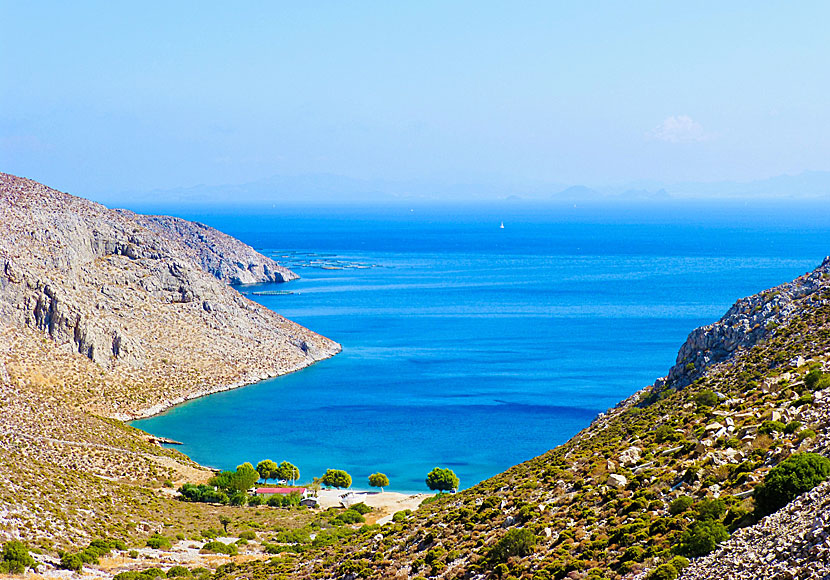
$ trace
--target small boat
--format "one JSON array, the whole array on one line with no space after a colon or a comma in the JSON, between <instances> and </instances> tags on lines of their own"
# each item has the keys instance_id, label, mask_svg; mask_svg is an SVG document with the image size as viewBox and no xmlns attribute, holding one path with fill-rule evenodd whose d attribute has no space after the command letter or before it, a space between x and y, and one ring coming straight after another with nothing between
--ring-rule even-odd
<instances>
[{"instance_id":1,"label":"small boat","mask_svg":"<svg viewBox=\"0 0 830 580\"><path fill-rule=\"evenodd\" d=\"M502 221L500 225L500 229L504 229L505 227L503 221Z\"/></svg>"}]
</instances>

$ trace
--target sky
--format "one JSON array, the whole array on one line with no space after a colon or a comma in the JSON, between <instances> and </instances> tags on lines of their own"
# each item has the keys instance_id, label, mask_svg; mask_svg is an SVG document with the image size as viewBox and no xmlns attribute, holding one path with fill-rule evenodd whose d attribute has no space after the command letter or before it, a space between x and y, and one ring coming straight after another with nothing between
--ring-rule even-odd
<instances>
[{"instance_id":1,"label":"sky","mask_svg":"<svg viewBox=\"0 0 830 580\"><path fill-rule=\"evenodd\" d=\"M332 175L369 182L420 182L440 187L451 183L597 186L641 181L682 182L750 181L785 174L830 170L830 35L826 34L830 2L553 2L389 2L23 2L0 0L0 170L37 179L56 188L95 198L119 192L244 183L280 176Z\"/></svg>"}]
</instances>

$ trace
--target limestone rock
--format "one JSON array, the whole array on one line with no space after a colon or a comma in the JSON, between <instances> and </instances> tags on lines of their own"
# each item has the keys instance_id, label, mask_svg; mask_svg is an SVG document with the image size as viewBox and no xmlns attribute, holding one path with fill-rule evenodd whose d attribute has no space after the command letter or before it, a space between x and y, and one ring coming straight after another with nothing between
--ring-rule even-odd
<instances>
[{"instance_id":1,"label":"limestone rock","mask_svg":"<svg viewBox=\"0 0 830 580\"><path fill-rule=\"evenodd\" d=\"M642 451L639 447L632 446L622 452L619 457L619 463L626 466L635 464L639 462L641 457Z\"/></svg>"},{"instance_id":2,"label":"limestone rock","mask_svg":"<svg viewBox=\"0 0 830 580\"><path fill-rule=\"evenodd\" d=\"M239 241L205 225L165 216L143 216L124 210L112 210L93 202L60 192L30 180L0 173L0 322L14 328L27 327L41 331L64 350L81 354L113 374L142 370L142 392L100 412L120 418L146 414L182 400L296 370L339 351L339 345L289 321L239 294L227 284L290 280L297 276ZM153 384L165 386L162 393Z\"/></svg>"},{"instance_id":3,"label":"limestone rock","mask_svg":"<svg viewBox=\"0 0 830 580\"><path fill-rule=\"evenodd\" d=\"M617 489L625 488L628 482L627 478L625 476L618 474L609 474L607 484Z\"/></svg>"}]
</instances>

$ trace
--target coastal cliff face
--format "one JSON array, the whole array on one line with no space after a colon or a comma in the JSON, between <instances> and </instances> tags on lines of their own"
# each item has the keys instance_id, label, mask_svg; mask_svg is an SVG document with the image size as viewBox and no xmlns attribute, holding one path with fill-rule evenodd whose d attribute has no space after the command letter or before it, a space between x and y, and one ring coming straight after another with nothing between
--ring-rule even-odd
<instances>
[{"instance_id":1,"label":"coastal cliff face","mask_svg":"<svg viewBox=\"0 0 830 580\"><path fill-rule=\"evenodd\" d=\"M687 340L680 348L676 363L670 370L667 377L658 381L657 386L668 385L675 387L684 387L705 373L706 369L775 336L779 329L786 326L800 310L806 301L822 300L821 292L830 286L830 256L815 270L792 281L755 295L738 300L721 319L714 323L698 328L691 332Z\"/></svg>"},{"instance_id":2,"label":"coastal cliff face","mask_svg":"<svg viewBox=\"0 0 830 580\"><path fill-rule=\"evenodd\" d=\"M7 325L37 329L45 333L63 350L85 356L118 379L131 384L130 395L119 387L86 400L86 405L106 415L124 418L149 414L181 400L296 370L338 352L340 346L241 296L227 284L292 280L296 275L237 240L204 225L164 216L141 216L125 210L114 210L49 188L30 180L0 173L0 319Z\"/></svg>"},{"instance_id":3,"label":"coastal cliff face","mask_svg":"<svg viewBox=\"0 0 830 580\"><path fill-rule=\"evenodd\" d=\"M238 285L265 282L285 282L299 278L295 273L257 252L253 248L226 234L203 224L168 216L147 216L119 209L118 213L141 225L149 231L175 245L190 258L192 262L200 264L203 269L225 283Z\"/></svg>"}]
</instances>

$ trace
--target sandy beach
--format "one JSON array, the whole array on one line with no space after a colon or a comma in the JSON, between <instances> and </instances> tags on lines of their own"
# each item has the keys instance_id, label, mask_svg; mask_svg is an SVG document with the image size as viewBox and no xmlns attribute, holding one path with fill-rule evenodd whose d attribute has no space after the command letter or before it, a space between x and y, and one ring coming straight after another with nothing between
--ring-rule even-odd
<instances>
[{"instance_id":1,"label":"sandy beach","mask_svg":"<svg viewBox=\"0 0 830 580\"><path fill-rule=\"evenodd\" d=\"M392 515L396 512L408 509L415 510L421 502L432 494L425 493L409 494L386 491L382 492L376 491L351 490L320 490L317 497L320 503L320 508L324 509L341 506L342 496L351 493L350 500L352 504L362 502L374 509L365 516L368 524L374 523L383 524L391 520Z\"/></svg>"}]
</instances>

